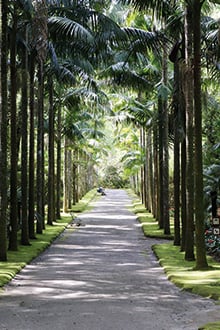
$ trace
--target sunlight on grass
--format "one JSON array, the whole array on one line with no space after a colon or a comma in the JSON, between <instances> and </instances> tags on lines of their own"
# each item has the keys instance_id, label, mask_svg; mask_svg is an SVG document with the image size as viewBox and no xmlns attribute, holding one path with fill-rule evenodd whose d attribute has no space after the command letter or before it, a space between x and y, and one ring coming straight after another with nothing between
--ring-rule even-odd
<instances>
[{"instance_id":1,"label":"sunlight on grass","mask_svg":"<svg viewBox=\"0 0 220 330\"><path fill-rule=\"evenodd\" d=\"M179 287L205 297L208 297L216 300L220 300L220 264L216 262L211 258L209 256L208 261L211 269L204 271L200 271L194 270L195 262L189 262L184 259L184 253L179 251L179 247L173 245L173 243L169 243L167 244L153 245L153 250L157 256L162 267L163 267L168 278Z\"/></svg>"},{"instance_id":2,"label":"sunlight on grass","mask_svg":"<svg viewBox=\"0 0 220 330\"><path fill-rule=\"evenodd\" d=\"M198 330L219 330L220 328L220 322L212 322L214 323L209 323L201 327L200 326Z\"/></svg>"},{"instance_id":3,"label":"sunlight on grass","mask_svg":"<svg viewBox=\"0 0 220 330\"><path fill-rule=\"evenodd\" d=\"M170 219L170 226L171 234L169 235L164 235L163 229L160 229L158 223L153 216L152 213L148 212L142 203L141 203L139 199L135 198L133 201L133 205L131 209L131 211L135 213L137 216L137 218L141 225L145 236L150 237L156 238L173 239L174 231L174 225L173 218Z\"/></svg>"}]
</instances>

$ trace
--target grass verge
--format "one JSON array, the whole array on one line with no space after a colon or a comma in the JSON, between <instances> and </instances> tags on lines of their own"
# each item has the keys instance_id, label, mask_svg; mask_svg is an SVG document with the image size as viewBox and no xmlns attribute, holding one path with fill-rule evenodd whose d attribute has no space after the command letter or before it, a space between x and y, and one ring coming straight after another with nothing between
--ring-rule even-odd
<instances>
[{"instance_id":1,"label":"grass verge","mask_svg":"<svg viewBox=\"0 0 220 330\"><path fill-rule=\"evenodd\" d=\"M174 227L173 218L171 218L170 225L171 234L169 235L164 235L163 229L159 229L158 222L153 218L152 213L148 212L145 207L141 202L139 198L130 191L128 191L129 195L131 196L133 200L133 204L131 208L131 211L136 214L137 218L140 223L145 236L153 238L170 239L171 241L174 237Z\"/></svg>"},{"instance_id":2,"label":"grass verge","mask_svg":"<svg viewBox=\"0 0 220 330\"><path fill-rule=\"evenodd\" d=\"M64 230L67 226L72 220L71 216L65 213L62 218L53 223L53 226L46 225L45 229L43 234L37 234L35 239L30 240L30 246L18 245L18 251L8 251L7 255L8 259L7 262L0 262L0 289L11 280L18 272L35 258L47 248ZM89 204L97 195L96 190L91 190L73 207L72 211L78 213L85 211L86 209L90 207Z\"/></svg>"}]
</instances>

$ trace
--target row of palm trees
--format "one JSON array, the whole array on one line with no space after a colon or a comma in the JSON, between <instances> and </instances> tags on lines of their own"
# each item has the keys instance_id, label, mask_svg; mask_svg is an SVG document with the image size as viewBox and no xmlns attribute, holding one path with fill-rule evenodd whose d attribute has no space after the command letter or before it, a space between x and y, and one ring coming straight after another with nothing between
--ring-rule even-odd
<instances>
[{"instance_id":1,"label":"row of palm trees","mask_svg":"<svg viewBox=\"0 0 220 330\"><path fill-rule=\"evenodd\" d=\"M48 1L44 0L22 1L5 1L1 2L1 52L1 147L0 170L1 179L0 250L0 260L7 260L7 210L10 210L9 249L17 250L17 219L18 207L21 203L22 215L22 244L29 244L29 238L35 237L35 231L42 232L46 215L48 225L60 217L61 198L65 212L81 196L94 185L95 144L93 140L102 138L101 128L102 116L109 109L107 93L114 91L133 89L138 97L128 105L134 124L141 128L141 147L146 150L146 160L142 170L142 197L145 204L153 213L166 234L170 234L169 211L169 135L172 130L174 145L174 162L175 244L181 244L186 253L186 259L194 259L194 207L196 223L197 268L207 268L204 243L203 190L202 184L201 113L201 84L200 15L203 2L195 1L178 2L174 1L117 1L133 5L141 11L151 11L157 19L160 33L153 27L151 21L144 16L138 16L136 27L122 27L103 13L111 2L87 1ZM168 107L172 98L172 106L173 130L169 127L170 112ZM169 82L170 62L173 63L173 85ZM182 233L180 233L180 213L182 222ZM151 119L152 109L156 116ZM212 50L217 45L212 42ZM38 221L35 229L35 216ZM208 60L213 63L214 56ZM103 79L106 83L102 90ZM153 64L157 62L157 70ZM48 205L46 213L44 205ZM62 166L64 175L61 177ZM63 158L61 151L64 147ZM150 103L150 99L156 100Z\"/></svg>"},{"instance_id":2,"label":"row of palm trees","mask_svg":"<svg viewBox=\"0 0 220 330\"><path fill-rule=\"evenodd\" d=\"M167 47L163 48L163 61L161 61L160 76L161 84L157 94L157 108L156 117L153 122L157 124L146 129L146 125L149 121L148 115L145 110L145 118L137 118L137 110L134 118L142 128L141 139L142 147L147 149L146 165L142 168L142 179L148 181L142 187L142 198L147 208L153 212L165 234L169 234L169 230L168 169L168 134L172 135L174 154L174 213L175 231L174 244L181 246L187 260L195 260L194 245L196 241L196 268L201 269L207 267L204 237L204 209L203 200L204 196L203 187L202 110L201 69L202 63L200 54L204 54L204 60L208 58L208 65L218 71L216 65L218 45L216 35L219 31L215 20L207 16L201 17L201 11L205 1L186 1L181 3L173 1L124 1L133 4L140 10L145 10L150 8L155 11L161 21L163 20L165 32L174 45L169 54L169 59L173 64L173 85L169 84L167 78L168 70L167 63ZM212 29L212 34L209 29L209 38L201 33L201 28L209 25ZM168 100L172 109L168 113ZM146 98L152 98L149 91ZM201 53L201 45L205 46ZM152 159L154 159L154 165L152 169ZM194 231L196 235L194 243ZM180 225L180 214L181 216L181 228ZM152 109L152 105L147 108Z\"/></svg>"},{"instance_id":3,"label":"row of palm trees","mask_svg":"<svg viewBox=\"0 0 220 330\"><path fill-rule=\"evenodd\" d=\"M71 1L20 1L1 2L1 22L2 26L1 55L1 152L0 171L2 176L1 187L0 244L0 260L7 260L7 249L18 250L18 227L21 226L21 244L29 245L29 238L35 238L35 233L41 233L45 227L45 216L50 226L60 215L61 199L65 211L94 185L94 145L93 140L102 136L99 129L100 123L100 115L108 111L107 98L95 79L96 72L102 70L113 60L115 47L126 48L129 40L138 38L135 29L123 29L100 11L93 10L88 3ZM119 76L121 83L129 76L124 77L124 69ZM148 38L152 36L142 31L143 37ZM145 81L140 76L138 86ZM96 0L90 3L96 5ZM61 173L62 169L64 174L62 179ZM64 147L63 158L61 151Z\"/></svg>"},{"instance_id":4,"label":"row of palm trees","mask_svg":"<svg viewBox=\"0 0 220 330\"><path fill-rule=\"evenodd\" d=\"M0 171L1 173L0 260L7 260L7 248L17 251L18 245L17 235L18 225L18 212L21 217L21 243L29 246L29 239L35 237L35 232L41 233L45 226L45 213L47 217L47 223L52 225L56 218L60 218L61 196L61 187L64 192L64 210L71 206L71 200L76 202L94 184L92 168L81 176L86 177L90 176L88 180L81 180L81 188L79 192L79 184L75 183L70 196L67 179L61 180L62 163L61 150L64 136L65 160L64 165L73 164L72 169L79 177L85 166L91 167L90 159L91 151L86 155L79 147L79 143L74 143L74 151L69 152L71 139L79 140L77 126L83 115L80 111L80 102L82 107L100 109L106 101L106 97L99 89L92 75L97 61L102 58L101 53L107 39L111 42L111 30L116 35L122 33L110 19L108 26L104 21L105 17L84 4L72 2L66 3L41 0L43 1L1 1L1 24L2 28L1 53L1 159ZM87 125L84 119L84 127L80 124L85 136L92 120L87 113ZM64 173L70 177L73 173L67 173L66 167ZM45 210L46 203L48 207L46 214Z\"/></svg>"}]
</instances>

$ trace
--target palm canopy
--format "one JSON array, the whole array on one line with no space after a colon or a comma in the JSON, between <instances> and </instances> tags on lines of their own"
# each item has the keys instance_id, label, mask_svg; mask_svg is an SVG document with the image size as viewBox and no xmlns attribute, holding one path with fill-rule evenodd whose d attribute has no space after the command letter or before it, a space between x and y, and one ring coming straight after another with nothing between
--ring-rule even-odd
<instances>
[{"instance_id":1,"label":"palm canopy","mask_svg":"<svg viewBox=\"0 0 220 330\"><path fill-rule=\"evenodd\" d=\"M157 16L158 17L163 18L168 17L173 13L174 9L174 8L179 2L180 1L172 0L169 1L165 0L118 0L118 2L120 2L124 4L132 5L138 10L147 10L151 9Z\"/></svg>"}]
</instances>

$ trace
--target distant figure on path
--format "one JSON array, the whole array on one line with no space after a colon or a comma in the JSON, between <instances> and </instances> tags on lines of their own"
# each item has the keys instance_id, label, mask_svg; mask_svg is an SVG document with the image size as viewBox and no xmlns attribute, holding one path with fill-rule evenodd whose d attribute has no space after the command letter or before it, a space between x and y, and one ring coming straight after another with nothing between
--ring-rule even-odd
<instances>
[{"instance_id":1,"label":"distant figure on path","mask_svg":"<svg viewBox=\"0 0 220 330\"><path fill-rule=\"evenodd\" d=\"M97 192L101 194L102 195L106 195L104 188L100 187L97 189Z\"/></svg>"}]
</instances>

